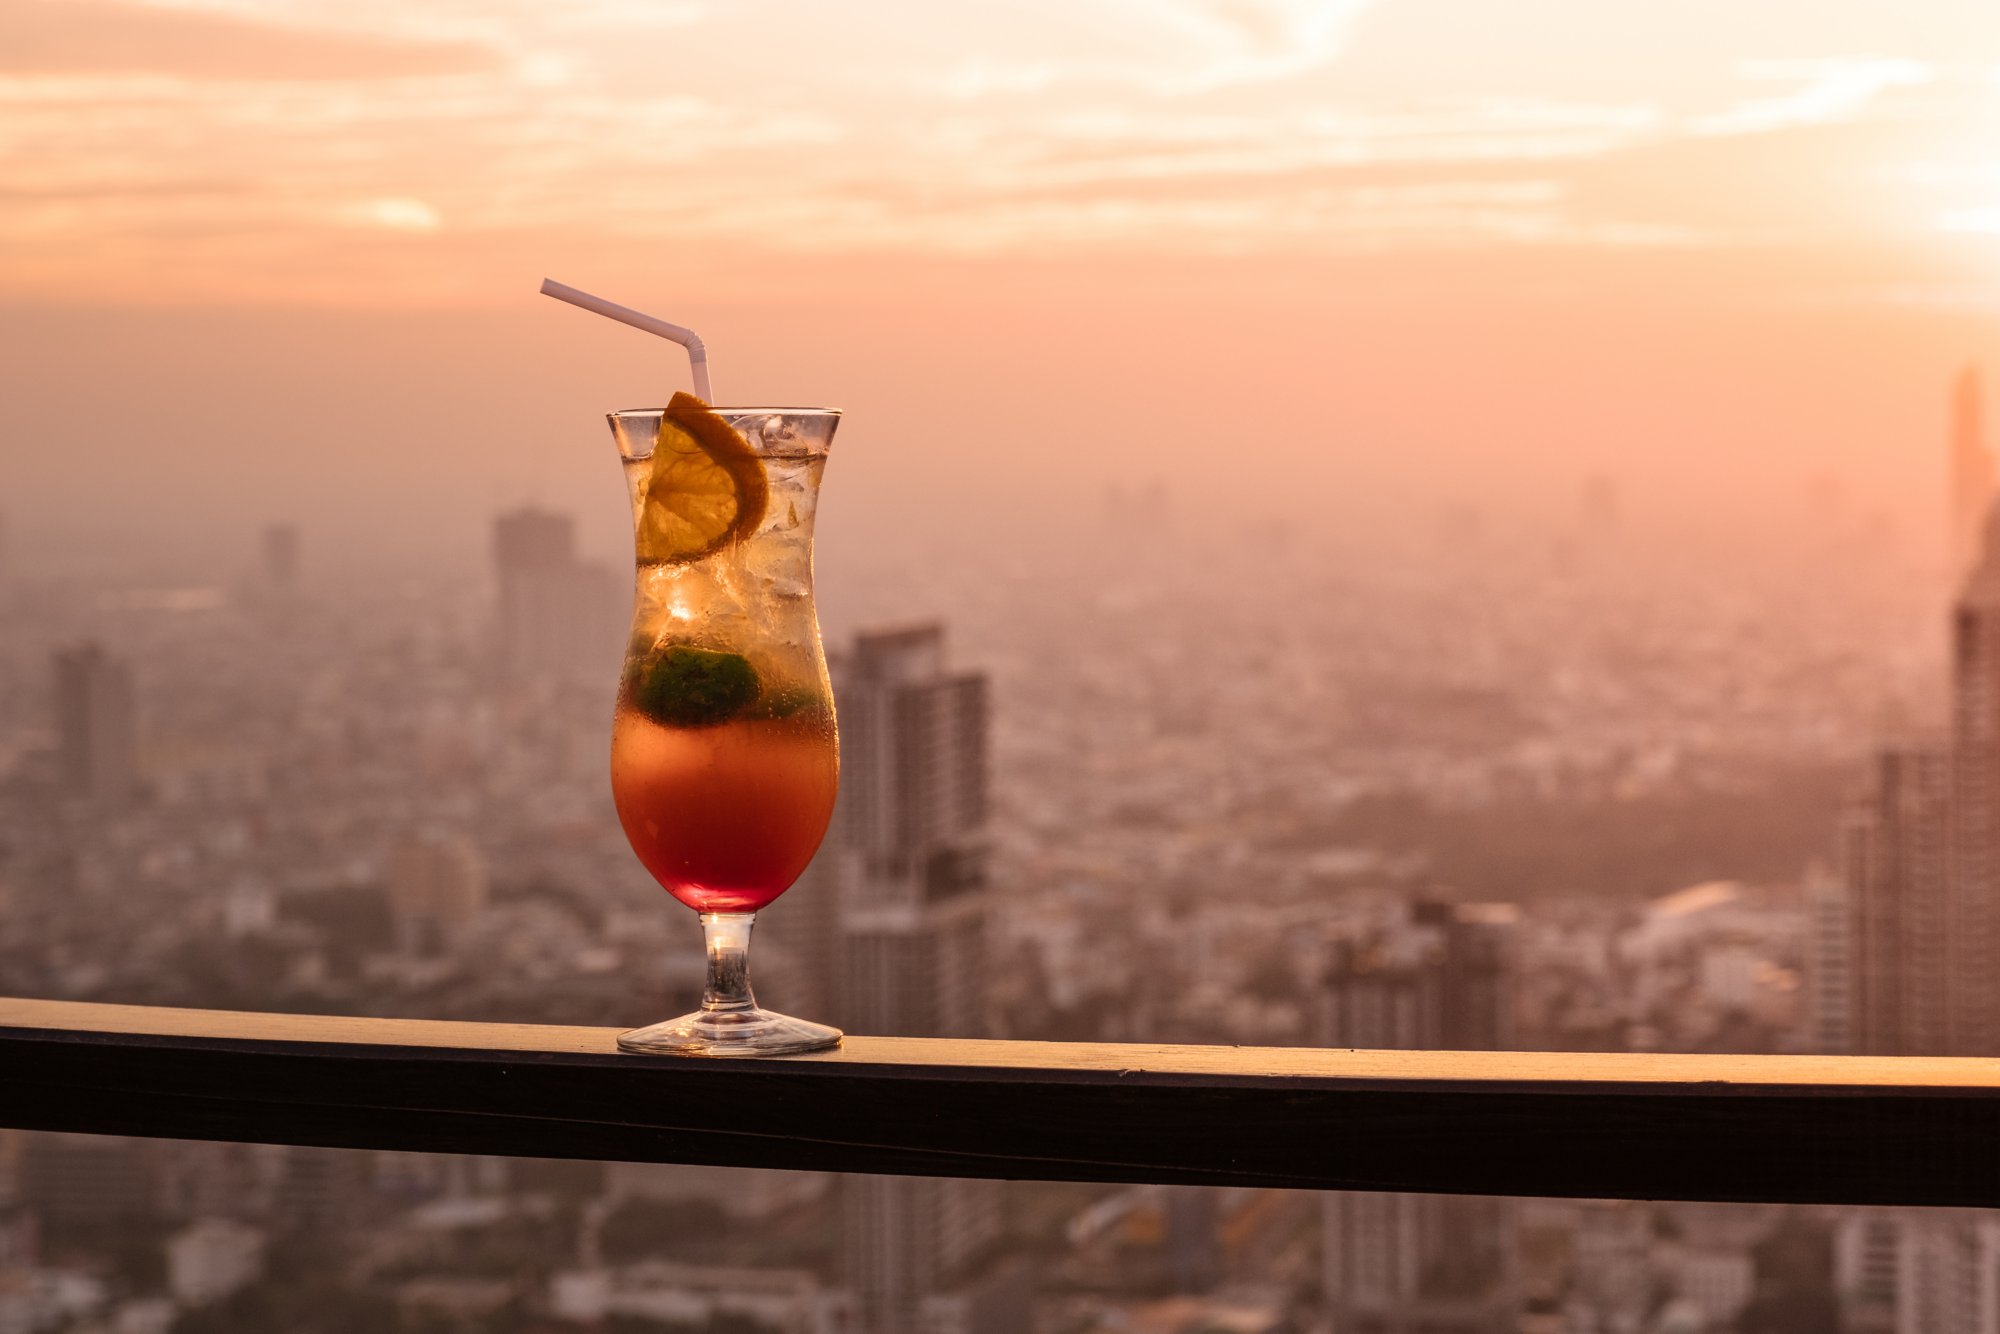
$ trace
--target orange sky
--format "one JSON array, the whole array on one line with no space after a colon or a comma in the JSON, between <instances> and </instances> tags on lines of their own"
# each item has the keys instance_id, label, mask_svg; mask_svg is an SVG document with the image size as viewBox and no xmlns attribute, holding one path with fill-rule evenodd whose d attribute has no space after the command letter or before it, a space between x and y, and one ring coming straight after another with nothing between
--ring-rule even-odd
<instances>
[{"instance_id":1,"label":"orange sky","mask_svg":"<svg viewBox=\"0 0 2000 1334\"><path fill-rule=\"evenodd\" d=\"M721 397L830 401L852 412L833 475L857 524L906 528L973 477L995 530L1119 474L1145 470L1246 513L1397 494L1535 504L1602 470L1682 504L1826 474L1924 519L1936 493L1944 379L2000 344L2000 13L1989 0L1331 0L1073 0L985 5L706 3L702 0L0 0L0 504L24 549L79 550L118 532L189 550L288 512L332 543L472 553L492 506L535 493L587 515L597 546L616 547L617 482L593 414L662 398L686 373L650 341L532 295L544 273L696 325L711 339ZM103 454L78 446L81 418L134 485L105 489Z\"/></svg>"}]
</instances>

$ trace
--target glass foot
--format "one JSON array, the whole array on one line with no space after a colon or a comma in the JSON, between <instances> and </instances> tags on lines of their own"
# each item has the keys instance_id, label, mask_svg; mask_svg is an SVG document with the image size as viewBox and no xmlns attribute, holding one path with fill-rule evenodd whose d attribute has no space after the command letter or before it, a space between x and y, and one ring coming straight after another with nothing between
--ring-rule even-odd
<instances>
[{"instance_id":1,"label":"glass foot","mask_svg":"<svg viewBox=\"0 0 2000 1334\"><path fill-rule=\"evenodd\" d=\"M631 1053L720 1057L763 1056L809 1052L838 1046L843 1035L838 1029L755 1007L734 1010L700 1011L621 1034L616 1043L621 1050Z\"/></svg>"}]
</instances>

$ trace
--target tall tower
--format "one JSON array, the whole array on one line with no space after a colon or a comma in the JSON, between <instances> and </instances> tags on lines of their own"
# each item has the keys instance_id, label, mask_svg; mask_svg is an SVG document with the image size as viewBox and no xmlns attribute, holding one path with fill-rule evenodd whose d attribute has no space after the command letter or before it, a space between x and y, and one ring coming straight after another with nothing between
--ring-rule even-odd
<instances>
[{"instance_id":1,"label":"tall tower","mask_svg":"<svg viewBox=\"0 0 2000 1334\"><path fill-rule=\"evenodd\" d=\"M578 560L573 521L567 516L527 507L499 516L493 528L498 592L497 640L501 664L517 679L558 673L602 672L608 681L623 637L619 632L629 611L624 589L607 569Z\"/></svg>"},{"instance_id":2,"label":"tall tower","mask_svg":"<svg viewBox=\"0 0 2000 1334\"><path fill-rule=\"evenodd\" d=\"M1803 886L1807 907L1807 947L1805 972L1807 1007L1807 1050L1825 1054L1849 1054L1859 1051L1856 1025L1858 1017L1855 906L1844 866L1837 868L1815 859L1806 869ZM1865 812L1857 802L1850 808L1849 829ZM1843 856L1849 839L1843 837Z\"/></svg>"},{"instance_id":3,"label":"tall tower","mask_svg":"<svg viewBox=\"0 0 2000 1334\"><path fill-rule=\"evenodd\" d=\"M947 670L942 626L926 625L861 633L850 651L831 655L830 666L839 718L842 769L839 799L826 843L795 889L761 916L759 930L795 967L782 981L787 1004L824 1014L851 1031L889 1035L978 1036L984 1033L984 827L987 785L987 695L984 675Z\"/></svg>"},{"instance_id":4,"label":"tall tower","mask_svg":"<svg viewBox=\"0 0 2000 1334\"><path fill-rule=\"evenodd\" d=\"M837 835L843 846L860 854L872 877L897 891L923 897L928 890L946 888L937 878L970 874L977 859L987 807L987 683L983 674L947 670L943 627L932 624L860 634L851 653L838 660L837 689L845 766Z\"/></svg>"},{"instance_id":5,"label":"tall tower","mask_svg":"<svg viewBox=\"0 0 2000 1334\"><path fill-rule=\"evenodd\" d=\"M1896 1055L1942 1054L1950 1050L1952 999L1947 948L1951 928L1952 896L1950 812L1953 759L1949 748L1935 743L1912 743L1880 749L1867 793L1851 805L1843 822L1840 854L1845 903L1851 915L1852 1002L1856 1051L1865 1054Z\"/></svg>"},{"instance_id":6,"label":"tall tower","mask_svg":"<svg viewBox=\"0 0 2000 1334\"><path fill-rule=\"evenodd\" d=\"M1330 1192L1324 1197L1322 1223L1323 1288L1338 1329L1373 1334L1406 1334L1418 1330L1468 1334L1514 1328L1509 1278L1511 1213L1504 1199L1363 1192ZM1320 1045L1384 1049L1486 1050L1512 1042L1513 913L1503 905L1459 905L1419 902L1407 922L1365 941L1340 943L1326 979L1317 1026Z\"/></svg>"},{"instance_id":7,"label":"tall tower","mask_svg":"<svg viewBox=\"0 0 2000 1334\"><path fill-rule=\"evenodd\" d=\"M835 657L833 671L841 739L842 782L832 830L811 874L822 931L817 961L821 990L838 1022L853 1031L882 1035L971 1037L985 1034L985 919L987 908L984 829L987 805L988 709L984 674L947 669L942 626L931 624L860 634L851 652ZM837 923L825 920L834 901Z\"/></svg>"},{"instance_id":8,"label":"tall tower","mask_svg":"<svg viewBox=\"0 0 2000 1334\"><path fill-rule=\"evenodd\" d=\"M816 991L832 1016L851 1033L971 1037L985 1034L987 893L984 854L988 743L987 682L982 674L949 670L941 625L862 633L832 665L841 736L842 786L832 831L803 891L821 902L777 905L780 937L821 976ZM855 1177L844 1182L845 1235L860 1327L879 1334L946 1328L974 1331L1017 1328L1023 1317L1013 1277L986 1269L1002 1233L1003 1185L990 1181Z\"/></svg>"},{"instance_id":9,"label":"tall tower","mask_svg":"<svg viewBox=\"0 0 2000 1334\"><path fill-rule=\"evenodd\" d=\"M118 801L130 796L136 786L137 762L135 693L129 666L93 642L56 652L53 662L55 708L59 740L58 771L61 784L67 794L97 801Z\"/></svg>"},{"instance_id":10,"label":"tall tower","mask_svg":"<svg viewBox=\"0 0 2000 1334\"><path fill-rule=\"evenodd\" d=\"M1994 459L1984 440L1981 383L1977 370L1969 365L1961 371L1952 389L1950 439L1951 576L1961 578L1978 561L1987 515L1994 493Z\"/></svg>"},{"instance_id":11,"label":"tall tower","mask_svg":"<svg viewBox=\"0 0 2000 1334\"><path fill-rule=\"evenodd\" d=\"M1952 628L1952 759L1950 898L1945 975L1950 992L1951 1054L1990 1055L2000 1051L2000 969L1993 966L2000 949L2000 506L1988 515L1983 552L1955 607Z\"/></svg>"}]
</instances>

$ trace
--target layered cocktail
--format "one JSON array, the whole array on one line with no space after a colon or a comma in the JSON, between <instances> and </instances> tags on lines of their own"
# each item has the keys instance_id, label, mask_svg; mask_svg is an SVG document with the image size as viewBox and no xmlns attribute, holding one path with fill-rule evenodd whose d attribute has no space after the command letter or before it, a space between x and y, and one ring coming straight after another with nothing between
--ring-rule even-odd
<instances>
[{"instance_id":1,"label":"layered cocktail","mask_svg":"<svg viewBox=\"0 0 2000 1334\"><path fill-rule=\"evenodd\" d=\"M665 410L615 413L610 419L624 462L632 502L637 565L634 619L612 729L612 787L621 825L644 866L669 893L701 914L709 949L709 982L700 1011L620 1037L626 1050L710 1055L771 1054L833 1046L839 1031L757 1008L749 989L745 958L753 914L789 888L816 852L830 821L838 785L838 747L834 710L813 600L812 535L820 478L839 414L828 410L711 408L693 395L677 394Z\"/></svg>"}]
</instances>

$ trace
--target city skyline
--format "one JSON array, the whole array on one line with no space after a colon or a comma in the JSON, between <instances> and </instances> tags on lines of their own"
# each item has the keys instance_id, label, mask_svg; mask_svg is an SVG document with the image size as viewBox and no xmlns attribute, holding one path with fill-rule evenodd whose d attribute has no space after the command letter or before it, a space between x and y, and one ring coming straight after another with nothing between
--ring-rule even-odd
<instances>
[{"instance_id":1,"label":"city skyline","mask_svg":"<svg viewBox=\"0 0 2000 1334\"><path fill-rule=\"evenodd\" d=\"M2000 1037L2000 315L2000 14L1991 0L1074 0L957 6L740 0L0 0L0 996L139 1007L532 1025L585 1033L567 1152L683 1142L684 1122L590 1093L659 1074L611 1035L740 990L748 919L696 920L687 905L757 905L756 1001L882 1044L930 1038L922 1094L809 1125L867 1042L814 1067L719 1069L702 1114L739 1167L497 1157L483 1138L458 1155L0 1130L0 1334L1843 1334L2000 1334L2000 1212L1264 1189L1387 1143L1442 1185L1543 1189L1515 1109L1433 1142L1429 1092L1393 1119L1313 1126L1285 1069L1359 1070L1420 1048L1433 1068L1829 1070L1806 1055L1993 1056ZM782 416L687 416L689 451L605 431L605 412L663 404L692 381L684 349L536 294L550 278L701 331L718 404L827 404L842 412L824 486ZM1136 1124L1161 1046L1273 1076L1272 1120L1199 1118L1219 1086L1203 1066L1166 1122ZM1257 1187L844 1175L770 1163L932 1165L954 1119L978 1170L1189 1181L1202 1151ZM1851 1107L1856 1162L1828 1162L1829 1128L1799 1123L1796 1156L1818 1184L1881 1179L1870 1093ZM1619 1090L1577 1154L1680 1173ZM1737 1095L1655 1085L1672 1140ZM1006 1087L1079 1091L1077 1126ZM1001 1078L1029 1050L1097 1071ZM1121 1167L1125 1134L1190 1148ZM1928 1140L1895 1151L1950 1178ZM481 1063L521 1084L516 1050Z\"/></svg>"},{"instance_id":2,"label":"city skyline","mask_svg":"<svg viewBox=\"0 0 2000 1334\"><path fill-rule=\"evenodd\" d=\"M1426 536L1477 560L1320 570L1277 533L1237 560L1188 559L1185 505L1141 483L1096 497L1113 538L1139 552L1079 599L1066 551L970 588L943 569L884 586L835 667L850 798L823 863L771 910L759 987L769 1002L864 1029L1086 1039L1694 1050L1811 1050L1824 1028L1808 860L1831 849L1841 790L1879 733L1867 699L1900 695L1922 717L1936 665L1891 647L1937 619L1942 571L1890 556L1837 494L1804 495L1848 536L1739 573L1731 600L1651 538L1615 482L1585 480L1559 537L1517 541L1460 512ZM0 787L15 810L48 813L0 844L0 896L11 906L0 990L153 1002L628 1023L687 1005L701 982L685 923L637 868L608 814L602 755L612 678L538 649L572 639L579 565L569 516L546 507L499 510L478 542L486 578L375 590L306 577L275 603L267 530L240 526L247 580L207 596L10 578L0 589L15 620L0 668L32 658L31 690L0 697ZM0 1189L48 1238L0 1256L6 1274L79 1275L104 1228L128 1227L167 1261L162 1286L134 1268L71 1291L94 1311L163 1302L193 1315L298 1299L298 1238L360 1276L374 1235L412 1237L444 1216L482 1247L558 1205L559 1232L504 1283L466 1284L447 1266L407 1280L359 1278L348 1301L580 1322L673 1310L744 1315L802 1334L822 1319L947 1320L976 1334L1017 1329L1022 1306L1087 1322L1245 1320L1272 1334L1324 1313L1379 1330L1629 1318L1657 1288L1679 1328L1735 1333L1759 1309L1876 1313L1890 1330L1964 1329L1993 1229L1899 1215L1750 1212L1694 1245L1658 1246L1652 1228L1714 1229L1713 1215L1371 1194L1292 1200L1265 1192L1131 1191L624 1168L551 1181L530 1164L304 1151L264 1156L32 1136L0 1145ZM49 652L110 627L137 701L134 799L114 809L63 795L47 756L57 704ZM645 1239L700 1218L702 1263L663 1262ZM295 523L278 570L319 565L321 539ZM1766 1257L1780 1242L1828 1257L1802 1269ZM1542 819L1554 839L1522 850L1504 835ZM949 590L953 654L926 613ZM1717 825L1724 806L1746 811L1747 842ZM1932 457L1948 461L1967 433L1940 430ZM1792 842L1768 816L1795 807Z\"/></svg>"}]
</instances>

